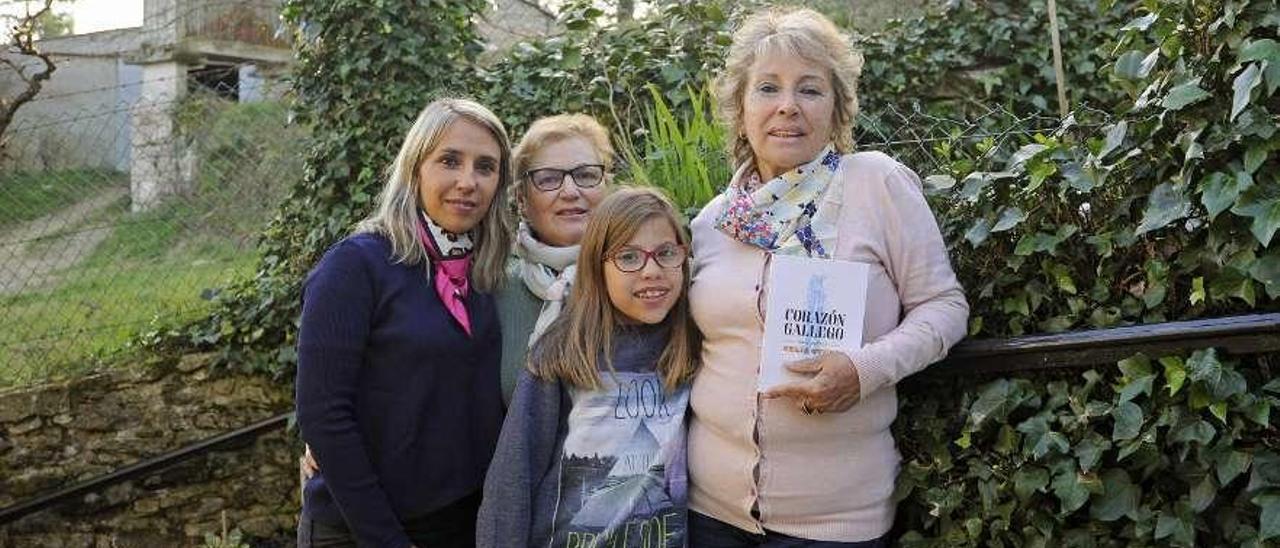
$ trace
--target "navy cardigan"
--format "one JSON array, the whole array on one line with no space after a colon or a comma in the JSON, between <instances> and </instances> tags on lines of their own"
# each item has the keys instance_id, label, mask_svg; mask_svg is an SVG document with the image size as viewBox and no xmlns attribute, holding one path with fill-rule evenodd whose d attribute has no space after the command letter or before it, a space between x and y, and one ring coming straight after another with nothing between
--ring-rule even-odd
<instances>
[{"instance_id":1,"label":"navy cardigan","mask_svg":"<svg viewBox=\"0 0 1280 548\"><path fill-rule=\"evenodd\" d=\"M474 335L470 338L452 318L429 283L424 265L393 264L389 241L377 234L352 235L332 247L308 276L303 289L296 388L297 420L303 440L309 444L322 470L304 485L303 514L317 521L350 527L360 545L399 547L411 544L400 523L420 517L481 489L502 423L504 411L499 382L501 338L493 297L472 290L466 303Z\"/></svg>"}]
</instances>

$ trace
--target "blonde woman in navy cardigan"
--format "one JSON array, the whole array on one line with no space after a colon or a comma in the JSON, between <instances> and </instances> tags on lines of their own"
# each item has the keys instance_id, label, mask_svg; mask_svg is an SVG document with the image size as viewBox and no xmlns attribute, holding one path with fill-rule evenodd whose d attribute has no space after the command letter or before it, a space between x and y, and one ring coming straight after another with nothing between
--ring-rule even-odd
<instances>
[{"instance_id":1,"label":"blonde woman in navy cardigan","mask_svg":"<svg viewBox=\"0 0 1280 548\"><path fill-rule=\"evenodd\" d=\"M440 99L427 106L414 122L391 168L377 211L326 253L305 281L298 349L297 418L303 440L309 445L320 470L305 483L298 546L473 547L475 514L486 469L494 451L504 412L499 386L501 337L491 292L501 283L510 239L504 196L511 179L509 139L499 119L485 107L467 100Z\"/></svg>"}]
</instances>

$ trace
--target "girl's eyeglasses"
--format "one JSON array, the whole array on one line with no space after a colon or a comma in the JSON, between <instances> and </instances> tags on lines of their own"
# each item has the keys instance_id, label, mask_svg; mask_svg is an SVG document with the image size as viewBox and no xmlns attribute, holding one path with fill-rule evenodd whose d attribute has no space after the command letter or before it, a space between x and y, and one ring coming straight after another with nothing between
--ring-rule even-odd
<instances>
[{"instance_id":1,"label":"girl's eyeglasses","mask_svg":"<svg viewBox=\"0 0 1280 548\"><path fill-rule=\"evenodd\" d=\"M639 247L629 246L624 247L608 258L619 271L627 273L639 271L643 269L651 257L661 268L676 268L681 266L687 258L687 249L681 245L668 243L661 245L653 250L645 250Z\"/></svg>"},{"instance_id":2,"label":"girl's eyeglasses","mask_svg":"<svg viewBox=\"0 0 1280 548\"><path fill-rule=\"evenodd\" d=\"M566 175L571 178L576 186L580 188L588 188L597 186L603 181L605 173L604 166L599 164L583 164L567 170L556 168L542 168L526 171L525 176L538 190L550 192L561 188Z\"/></svg>"}]
</instances>

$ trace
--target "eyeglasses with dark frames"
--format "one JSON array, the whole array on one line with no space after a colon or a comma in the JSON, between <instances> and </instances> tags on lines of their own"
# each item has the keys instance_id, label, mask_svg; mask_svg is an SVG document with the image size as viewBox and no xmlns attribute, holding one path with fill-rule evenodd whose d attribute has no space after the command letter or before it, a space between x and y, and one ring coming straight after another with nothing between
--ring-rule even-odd
<instances>
[{"instance_id":1,"label":"eyeglasses with dark frames","mask_svg":"<svg viewBox=\"0 0 1280 548\"><path fill-rule=\"evenodd\" d=\"M682 245L669 243L661 245L653 250L647 250L633 246L625 246L608 258L619 271L626 273L636 272L642 270L651 257L655 263L664 268L678 268L684 263L688 255L687 248Z\"/></svg>"},{"instance_id":2,"label":"eyeglasses with dark frames","mask_svg":"<svg viewBox=\"0 0 1280 548\"><path fill-rule=\"evenodd\" d=\"M561 188L567 174L571 179L578 188L589 188L597 186L604 180L605 172L604 166L600 164L582 164L567 170L556 168L542 168L525 171L525 177L538 190L550 192Z\"/></svg>"}]
</instances>

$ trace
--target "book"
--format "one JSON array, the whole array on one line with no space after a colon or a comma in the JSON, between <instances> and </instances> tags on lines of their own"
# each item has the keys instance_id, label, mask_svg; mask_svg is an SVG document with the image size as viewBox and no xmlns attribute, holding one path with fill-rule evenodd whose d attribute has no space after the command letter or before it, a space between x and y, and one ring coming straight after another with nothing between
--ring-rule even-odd
<instances>
[{"instance_id":1,"label":"book","mask_svg":"<svg viewBox=\"0 0 1280 548\"><path fill-rule=\"evenodd\" d=\"M865 263L775 254L771 260L765 292L764 331L758 388L762 392L780 384L804 380L808 377L788 371L784 364L814 356L828 350L847 352L861 347L865 314L869 265Z\"/></svg>"}]
</instances>

